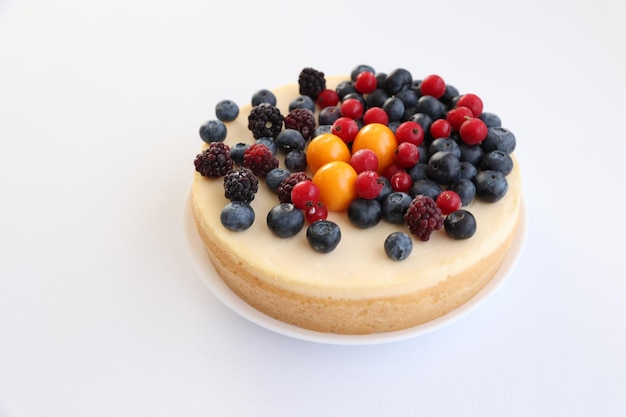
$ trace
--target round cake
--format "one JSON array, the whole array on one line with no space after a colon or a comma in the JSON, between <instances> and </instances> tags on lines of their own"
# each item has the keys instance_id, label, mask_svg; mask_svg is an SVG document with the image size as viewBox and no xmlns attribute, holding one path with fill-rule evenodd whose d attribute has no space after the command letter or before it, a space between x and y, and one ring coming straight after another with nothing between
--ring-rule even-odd
<instances>
[{"instance_id":1,"label":"round cake","mask_svg":"<svg viewBox=\"0 0 626 417\"><path fill-rule=\"evenodd\" d=\"M323 253L314 249L307 238L307 230L312 223L307 219L301 230L290 237L277 236L268 225L268 213L279 204L291 205L291 210L300 210L289 203L281 203L276 191L269 187L264 173L257 175L258 189L249 203L254 213L254 222L244 230L236 231L222 223L223 211L230 200L226 197L223 172L210 176L195 169L190 198L196 226L217 273L236 294L256 309L276 319L310 330L343 334L366 334L406 329L443 316L471 299L494 277L505 259L517 230L520 218L521 190L520 170L511 143L501 145L492 140L486 148L486 139L465 147L479 150L481 155L500 147L499 153L512 163L500 177L505 178L505 192L493 197L480 190L450 214L437 208L439 224L426 239L416 236L407 225L382 219L372 226L356 225L346 209L329 210L325 221L331 222L341 234L336 246ZM241 106L235 120L224 122L225 134L220 133L203 143L200 155L216 142L231 152L242 143L251 145L259 141L249 128L251 111L260 105L258 101ZM319 125L321 106L340 107L348 98L339 90L355 84L355 71L346 77L323 77L322 90L340 91L338 103L322 103L321 96L310 96L316 104L314 112L316 128L305 141L307 147L320 135L333 133L332 127ZM275 106L283 117L290 113L290 107L308 93L301 79L272 90L269 96L275 98ZM447 233L448 225L440 223L460 212L475 219L475 228L465 237ZM400 257L389 255L384 246L389 236L398 233L410 236L409 250ZM466 119L481 119L489 129L505 130L509 138L513 135L500 125L499 117L487 112L483 117L466 115ZM431 126L424 126L424 139L419 148L421 153L453 152L449 150L433 150L434 137L430 135ZM476 188L476 176L496 170L488 162L473 162L477 172L461 174L470 178ZM459 105L460 94L446 83L446 94L455 96L445 100L446 112ZM407 115L406 110L401 119L387 124L394 133L405 120L424 120ZM419 90L420 82L411 80L410 88L422 96L427 89ZM275 152L280 168L285 168L284 151ZM315 174L309 166L301 171L311 180ZM223 170L238 170L240 162L235 161ZM459 135L453 131L448 139L460 143ZM414 200L424 196L405 191ZM423 160L423 172L428 173L428 160ZM365 99L374 92L356 93ZM389 97L403 96L397 92L386 92ZM437 200L435 195L428 197L431 205ZM382 76L378 76L378 88L382 88ZM361 117L358 128L367 126ZM395 171L415 172L406 167ZM381 178L394 170L381 171ZM443 183L441 191L452 187ZM461 163L466 157L464 152L459 158ZM260 92L252 99L259 100ZM444 97L437 98L443 104Z\"/></svg>"}]
</instances>

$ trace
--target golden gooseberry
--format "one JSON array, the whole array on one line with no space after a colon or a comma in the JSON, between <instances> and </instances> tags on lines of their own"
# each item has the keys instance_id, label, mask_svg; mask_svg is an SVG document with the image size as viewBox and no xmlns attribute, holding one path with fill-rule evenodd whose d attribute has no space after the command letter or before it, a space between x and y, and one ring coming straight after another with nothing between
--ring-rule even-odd
<instances>
[{"instance_id":1,"label":"golden gooseberry","mask_svg":"<svg viewBox=\"0 0 626 417\"><path fill-rule=\"evenodd\" d=\"M380 123L371 123L362 127L355 137L352 146L352 152L362 149L370 149L378 156L378 166L377 173L382 174L385 169L395 161L395 156L398 144L394 132L387 126Z\"/></svg>"},{"instance_id":2,"label":"golden gooseberry","mask_svg":"<svg viewBox=\"0 0 626 417\"><path fill-rule=\"evenodd\" d=\"M318 169L314 175L312 181L319 188L320 194L320 200L326 207L330 211L339 211L346 210L352 201L357 198L356 184L357 174L353 167L348 162L342 161L332 161L325 164Z\"/></svg>"},{"instance_id":3,"label":"golden gooseberry","mask_svg":"<svg viewBox=\"0 0 626 417\"><path fill-rule=\"evenodd\" d=\"M330 133L323 133L313 138L306 149L306 158L309 169L314 173L322 166L327 163L333 161L338 161L349 162L351 156L350 151L347 145L340 137Z\"/></svg>"}]
</instances>

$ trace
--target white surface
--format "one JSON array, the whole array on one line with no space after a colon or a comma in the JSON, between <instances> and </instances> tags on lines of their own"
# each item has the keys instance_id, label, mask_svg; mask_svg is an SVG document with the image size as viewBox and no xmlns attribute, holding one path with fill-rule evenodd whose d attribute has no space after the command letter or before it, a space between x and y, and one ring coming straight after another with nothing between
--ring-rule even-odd
<instances>
[{"instance_id":1,"label":"white surface","mask_svg":"<svg viewBox=\"0 0 626 417\"><path fill-rule=\"evenodd\" d=\"M626 231L621 215L624 143L623 116L626 93L626 5L620 0L577 2L532 0L513 4L491 1L347 3L324 1L307 3L289 2L34 1L0 0L0 416L415 416L624 416L626 412L626 273L622 244ZM248 100L252 91L293 80L303 66L312 66L331 74L345 73L360 62L384 71L403 66L417 74L438 73L462 90L479 92L487 104L518 137L529 217L529 235L522 258L498 294L460 321L430 334L398 343L369 346L333 346L297 340L264 329L236 315L214 298L194 270L181 229L182 206L199 141L197 131L220 99Z\"/></svg>"}]
</instances>

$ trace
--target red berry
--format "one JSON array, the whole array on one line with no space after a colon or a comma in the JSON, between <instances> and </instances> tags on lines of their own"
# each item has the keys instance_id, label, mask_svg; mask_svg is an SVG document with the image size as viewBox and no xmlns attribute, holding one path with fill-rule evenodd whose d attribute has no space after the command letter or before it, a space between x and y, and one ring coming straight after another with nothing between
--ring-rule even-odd
<instances>
[{"instance_id":1,"label":"red berry","mask_svg":"<svg viewBox=\"0 0 626 417\"><path fill-rule=\"evenodd\" d=\"M378 158L375 152L367 148L363 148L358 150L352 154L350 160L350 164L355 170L358 173L369 170L373 171L377 171L378 167Z\"/></svg>"},{"instance_id":2,"label":"red berry","mask_svg":"<svg viewBox=\"0 0 626 417\"><path fill-rule=\"evenodd\" d=\"M445 81L441 77L437 75L433 74L425 77L422 81L420 85L420 90L423 95L429 95L436 98L440 98L445 93L446 87Z\"/></svg>"},{"instance_id":3,"label":"red berry","mask_svg":"<svg viewBox=\"0 0 626 417\"><path fill-rule=\"evenodd\" d=\"M476 94L468 93L461 96L457 102L457 106L463 106L468 108L471 110L474 117L477 117L481 115L483 110L483 103L481 99Z\"/></svg>"},{"instance_id":4,"label":"red berry","mask_svg":"<svg viewBox=\"0 0 626 417\"><path fill-rule=\"evenodd\" d=\"M403 167L396 163L393 163L386 167L382 174L385 177L390 180L394 174L405 171Z\"/></svg>"},{"instance_id":5,"label":"red berry","mask_svg":"<svg viewBox=\"0 0 626 417\"><path fill-rule=\"evenodd\" d=\"M364 112L363 119L364 124L378 123L388 125L389 121L388 115L386 111L380 107L371 107Z\"/></svg>"},{"instance_id":6,"label":"red berry","mask_svg":"<svg viewBox=\"0 0 626 417\"><path fill-rule=\"evenodd\" d=\"M306 209L304 210L305 218L307 222L312 223L319 220L326 220L328 215L328 210L326 206L321 202L319 201L314 203L312 202L307 203Z\"/></svg>"},{"instance_id":7,"label":"red berry","mask_svg":"<svg viewBox=\"0 0 626 417\"><path fill-rule=\"evenodd\" d=\"M374 199L379 195L383 188L384 184L379 175L376 171L367 170L369 171L364 171L358 174L356 181L356 186L357 194L360 198L369 199Z\"/></svg>"},{"instance_id":8,"label":"red berry","mask_svg":"<svg viewBox=\"0 0 626 417\"><path fill-rule=\"evenodd\" d=\"M297 183L293 187L291 191L291 200L294 205L299 209L304 210L307 208L307 204L310 202L317 203L320 199L320 191L316 184L309 180L305 180Z\"/></svg>"},{"instance_id":9,"label":"red berry","mask_svg":"<svg viewBox=\"0 0 626 417\"><path fill-rule=\"evenodd\" d=\"M454 191L450 190L444 190L437 196L436 201L437 206L441 209L442 214L447 215L455 211L460 209L462 202L459 194Z\"/></svg>"},{"instance_id":10,"label":"red berry","mask_svg":"<svg viewBox=\"0 0 626 417\"><path fill-rule=\"evenodd\" d=\"M462 124L459 130L460 137L465 143L469 145L473 145L480 144L486 137L488 133L488 129L485 123L481 119L477 118L469 118Z\"/></svg>"},{"instance_id":11,"label":"red berry","mask_svg":"<svg viewBox=\"0 0 626 417\"><path fill-rule=\"evenodd\" d=\"M431 136L435 139L440 138L446 138L450 135L452 130L451 125L449 121L445 119L437 119L431 124L430 131Z\"/></svg>"},{"instance_id":12,"label":"red berry","mask_svg":"<svg viewBox=\"0 0 626 417\"><path fill-rule=\"evenodd\" d=\"M462 106L458 106L450 110L449 110L446 116L446 120L450 123L451 129L456 132L459 131L461 125L469 118L473 117L473 113L468 107Z\"/></svg>"},{"instance_id":13,"label":"red berry","mask_svg":"<svg viewBox=\"0 0 626 417\"><path fill-rule=\"evenodd\" d=\"M351 143L354 139L359 131L359 127L357 123L354 119L347 117L340 117L333 122L331 129L331 133L339 137L346 143Z\"/></svg>"},{"instance_id":14,"label":"red berry","mask_svg":"<svg viewBox=\"0 0 626 417\"><path fill-rule=\"evenodd\" d=\"M339 102L339 98L338 94L335 90L331 89L324 89L319 94L316 99L316 104L322 109L327 107L336 106Z\"/></svg>"},{"instance_id":15,"label":"red berry","mask_svg":"<svg viewBox=\"0 0 626 417\"><path fill-rule=\"evenodd\" d=\"M417 146L421 145L424 139L424 132L422 127L419 123L412 121L407 121L400 124L396 130L396 139L398 143L409 142Z\"/></svg>"},{"instance_id":16,"label":"red berry","mask_svg":"<svg viewBox=\"0 0 626 417\"><path fill-rule=\"evenodd\" d=\"M419 148L415 145L409 142L403 142L398 145L396 152L395 163L404 168L408 168L414 166L419 160Z\"/></svg>"},{"instance_id":17,"label":"red berry","mask_svg":"<svg viewBox=\"0 0 626 417\"><path fill-rule=\"evenodd\" d=\"M408 173L404 171L400 171L393 174L390 180L391 186L394 191L399 192L403 192L407 193L413 184L412 177Z\"/></svg>"},{"instance_id":18,"label":"red berry","mask_svg":"<svg viewBox=\"0 0 626 417\"><path fill-rule=\"evenodd\" d=\"M367 71L362 71L364 72L359 73L356 78L354 82L354 86L357 92L364 94L368 94L372 92L376 89L377 85L377 80L375 74L371 72Z\"/></svg>"},{"instance_id":19,"label":"red berry","mask_svg":"<svg viewBox=\"0 0 626 417\"><path fill-rule=\"evenodd\" d=\"M342 116L349 117L353 119L359 119L363 116L364 112L364 107L362 103L358 99L354 98L350 98L343 101L340 106L340 113Z\"/></svg>"}]
</instances>

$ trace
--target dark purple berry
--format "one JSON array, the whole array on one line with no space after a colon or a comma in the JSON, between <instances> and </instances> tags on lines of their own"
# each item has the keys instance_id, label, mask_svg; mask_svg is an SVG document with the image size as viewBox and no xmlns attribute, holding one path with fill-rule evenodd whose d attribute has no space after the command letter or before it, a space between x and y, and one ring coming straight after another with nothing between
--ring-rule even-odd
<instances>
[{"instance_id":1,"label":"dark purple berry","mask_svg":"<svg viewBox=\"0 0 626 417\"><path fill-rule=\"evenodd\" d=\"M413 246L412 240L410 236L403 232L394 232L389 235L386 239L384 243L384 249L386 254L390 259L399 261L407 258L411 254Z\"/></svg>"},{"instance_id":2,"label":"dark purple berry","mask_svg":"<svg viewBox=\"0 0 626 417\"><path fill-rule=\"evenodd\" d=\"M423 241L428 241L433 231L439 230L443 227L444 217L440 209L432 198L422 195L418 195L413 199L408 208L404 217L407 225L411 233Z\"/></svg>"},{"instance_id":3,"label":"dark purple berry","mask_svg":"<svg viewBox=\"0 0 626 417\"><path fill-rule=\"evenodd\" d=\"M328 253L333 251L337 247L341 240L341 230L337 224L329 220L321 220L311 223L308 227L306 233L306 238L310 245L316 252L323 253Z\"/></svg>"},{"instance_id":4,"label":"dark purple berry","mask_svg":"<svg viewBox=\"0 0 626 417\"><path fill-rule=\"evenodd\" d=\"M461 209L453 212L447 215L444 221L444 228L447 234L454 239L466 239L472 237L476 231L476 220L472 213L466 210Z\"/></svg>"}]
</instances>

